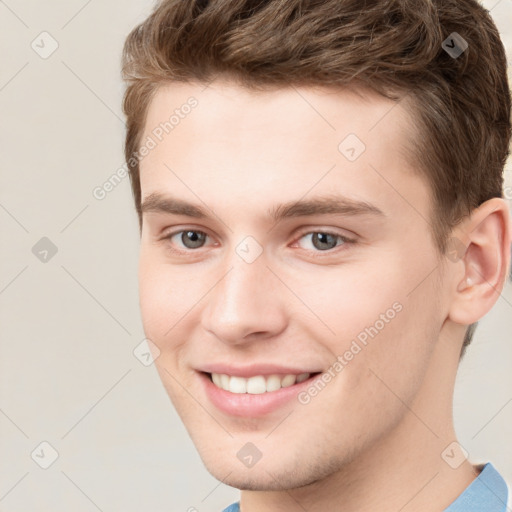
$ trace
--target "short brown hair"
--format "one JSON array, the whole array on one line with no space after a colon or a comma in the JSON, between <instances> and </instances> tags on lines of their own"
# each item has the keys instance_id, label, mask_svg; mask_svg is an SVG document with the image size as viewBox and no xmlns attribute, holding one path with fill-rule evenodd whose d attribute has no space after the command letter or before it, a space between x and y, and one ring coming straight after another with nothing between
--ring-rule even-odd
<instances>
[{"instance_id":1,"label":"short brown hair","mask_svg":"<svg viewBox=\"0 0 512 512\"><path fill-rule=\"evenodd\" d=\"M140 177L138 160L131 157L138 151L150 100L159 86L172 81L207 83L221 75L249 88L310 85L340 88L351 86L365 87L395 101L408 97L407 106L418 132L411 140L415 165L424 175L432 190L433 204L431 233L441 254L445 253L448 234L455 225L483 202L493 197L502 197L503 171L508 154L511 134L511 101L506 69L506 54L497 29L488 11L475 0L277 0L160 0L149 17L128 35L123 52L123 77L127 84L123 106L127 121L125 151L139 222L142 229ZM463 351L470 340L476 324L467 330ZM448 52L456 45L462 51L457 57Z\"/></svg>"}]
</instances>

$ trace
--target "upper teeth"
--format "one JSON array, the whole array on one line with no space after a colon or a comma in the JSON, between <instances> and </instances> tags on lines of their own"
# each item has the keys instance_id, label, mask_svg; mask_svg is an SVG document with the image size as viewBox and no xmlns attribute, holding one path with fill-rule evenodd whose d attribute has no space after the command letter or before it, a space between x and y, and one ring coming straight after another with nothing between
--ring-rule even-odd
<instances>
[{"instance_id":1,"label":"upper teeth","mask_svg":"<svg viewBox=\"0 0 512 512\"><path fill-rule=\"evenodd\" d=\"M303 373L299 375L288 374L282 377L278 375L261 376L255 376L248 378L212 373L211 375L214 384L218 387L233 393L241 393L259 394L278 390L282 387L288 387L296 383L300 383L310 377L310 373Z\"/></svg>"}]
</instances>

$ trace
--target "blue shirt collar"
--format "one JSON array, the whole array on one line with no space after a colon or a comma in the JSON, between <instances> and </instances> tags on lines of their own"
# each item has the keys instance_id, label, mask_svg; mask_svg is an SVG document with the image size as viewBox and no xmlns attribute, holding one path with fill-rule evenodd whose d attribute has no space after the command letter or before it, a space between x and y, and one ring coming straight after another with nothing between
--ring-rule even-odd
<instances>
[{"instance_id":1,"label":"blue shirt collar","mask_svg":"<svg viewBox=\"0 0 512 512\"><path fill-rule=\"evenodd\" d=\"M490 462L477 468L483 468L478 476L465 490L444 512L505 512L507 508L508 490L507 486L503 478Z\"/></svg>"}]
</instances>

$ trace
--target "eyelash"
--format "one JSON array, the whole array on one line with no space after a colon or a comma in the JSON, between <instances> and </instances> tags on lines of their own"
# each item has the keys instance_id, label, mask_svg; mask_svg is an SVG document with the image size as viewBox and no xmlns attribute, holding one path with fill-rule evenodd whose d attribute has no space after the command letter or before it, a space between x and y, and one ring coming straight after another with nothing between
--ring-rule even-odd
<instances>
[{"instance_id":1,"label":"eyelash","mask_svg":"<svg viewBox=\"0 0 512 512\"><path fill-rule=\"evenodd\" d=\"M323 253L328 256L347 249L345 246L348 245L355 244L356 240L334 232L318 230L314 231L302 231L298 236L295 243L302 239L305 235L312 234L321 234L330 235L339 239L343 243L337 244L333 249L327 249L323 251L319 250L311 250L312 252L317 253L314 257L322 257ZM169 240L176 235L189 231L196 233L199 233L208 237L209 235L203 231L196 229L181 229L168 233L161 238L164 240ZM181 255L195 252L202 248L202 247L195 249L176 249L173 247L169 248L173 253ZM340 247L345 247L344 249L340 249ZM307 251L309 249L303 249Z\"/></svg>"}]
</instances>

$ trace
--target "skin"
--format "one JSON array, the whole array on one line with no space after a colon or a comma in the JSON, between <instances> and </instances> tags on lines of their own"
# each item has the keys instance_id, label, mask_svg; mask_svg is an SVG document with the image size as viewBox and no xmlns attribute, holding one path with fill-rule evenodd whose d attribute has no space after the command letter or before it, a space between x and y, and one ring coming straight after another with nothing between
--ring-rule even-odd
<instances>
[{"instance_id":1,"label":"skin","mask_svg":"<svg viewBox=\"0 0 512 512\"><path fill-rule=\"evenodd\" d=\"M467 459L455 470L440 455L456 439L452 419L452 394L465 327L483 316L496 301L503 286L509 262L510 230L507 202L499 198L485 202L452 232L468 249L455 262L437 252L428 221L433 213L428 183L403 155L414 127L404 106L370 93L300 87L257 92L218 79L210 85L175 83L160 88L150 104L143 139L192 95L199 103L141 162L142 201L157 191L209 209L209 217L201 219L155 211L143 214L139 274L140 305L145 334L160 351L155 363L167 392L210 474L228 485L241 489L241 512L319 511L439 511L447 507L472 481L479 472ZM327 370L364 328L374 324L396 302L403 308L307 405L292 400L274 412L258 418L230 416L215 408L202 390L195 368L212 361L240 365L264 362ZM265 214L273 205L335 193L378 206L384 216L322 214L273 222ZM349 132L357 135L367 148L355 161L349 162L337 148ZM235 250L246 236L252 236L264 251L253 263L246 263ZM262 452L262 458L249 469L235 455L249 441ZM325 231L351 238L355 243L331 240L327 250L313 242L312 234ZM198 230L208 235L201 247L185 246L179 231ZM454 457L465 458L455 445Z\"/></svg>"}]
</instances>

